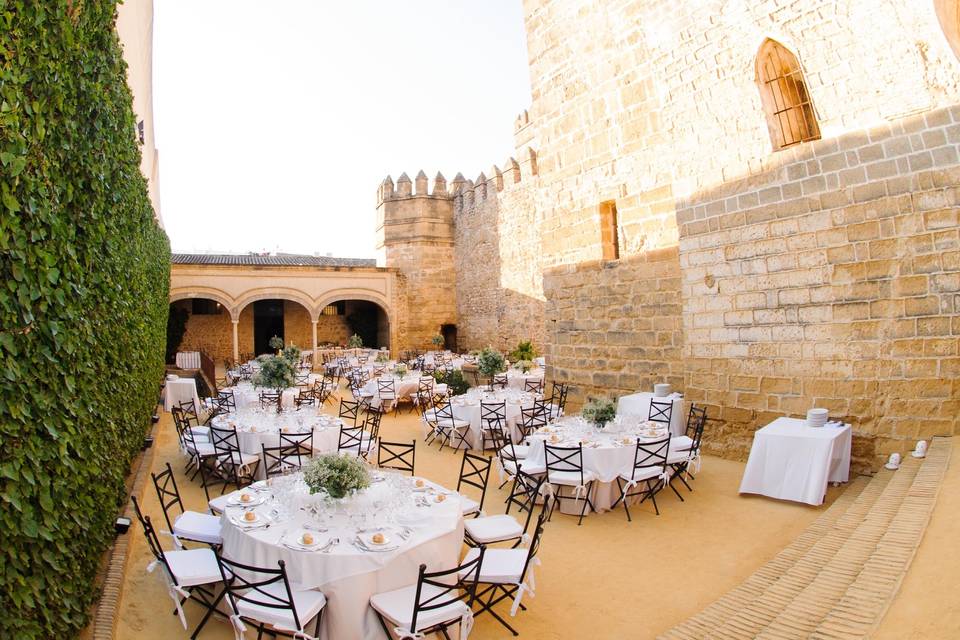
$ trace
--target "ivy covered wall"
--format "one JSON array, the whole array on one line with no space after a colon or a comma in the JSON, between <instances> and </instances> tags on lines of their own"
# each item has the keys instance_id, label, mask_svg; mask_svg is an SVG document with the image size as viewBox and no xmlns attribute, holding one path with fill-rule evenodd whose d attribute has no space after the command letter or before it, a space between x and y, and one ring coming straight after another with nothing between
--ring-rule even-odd
<instances>
[{"instance_id":1,"label":"ivy covered wall","mask_svg":"<svg viewBox=\"0 0 960 640\"><path fill-rule=\"evenodd\" d=\"M72 637L86 623L100 557L113 538L113 522L124 495L124 478L148 427L163 372L169 278L169 242L155 221L140 167L131 95L125 81L125 65L114 29L115 2L0 0L0 427L0 636L14 638Z\"/></svg>"}]
</instances>

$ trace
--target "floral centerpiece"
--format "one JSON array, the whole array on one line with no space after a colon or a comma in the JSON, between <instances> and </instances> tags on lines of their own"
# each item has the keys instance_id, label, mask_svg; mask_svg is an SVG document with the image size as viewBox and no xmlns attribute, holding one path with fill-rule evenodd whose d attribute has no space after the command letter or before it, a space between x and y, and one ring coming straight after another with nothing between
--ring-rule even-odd
<instances>
[{"instance_id":1,"label":"floral centerpiece","mask_svg":"<svg viewBox=\"0 0 960 640\"><path fill-rule=\"evenodd\" d=\"M510 353L510 358L515 361L532 361L537 357L537 353L530 340L526 340L518 343L518 344L514 351Z\"/></svg>"},{"instance_id":2,"label":"floral centerpiece","mask_svg":"<svg viewBox=\"0 0 960 640\"><path fill-rule=\"evenodd\" d=\"M431 341L435 349L439 350L443 344L444 340L443 336L437 334L432 337Z\"/></svg>"},{"instance_id":3,"label":"floral centerpiece","mask_svg":"<svg viewBox=\"0 0 960 640\"><path fill-rule=\"evenodd\" d=\"M284 345L283 339L275 335L270 338L268 342L268 346L272 349L279 351L283 349Z\"/></svg>"},{"instance_id":4,"label":"floral centerpiece","mask_svg":"<svg viewBox=\"0 0 960 640\"><path fill-rule=\"evenodd\" d=\"M514 368L520 371L525 374L534 368L535 368L535 364L530 360L520 360L514 364Z\"/></svg>"},{"instance_id":5,"label":"floral centerpiece","mask_svg":"<svg viewBox=\"0 0 960 640\"><path fill-rule=\"evenodd\" d=\"M296 372L293 363L287 357L266 355L257 358L260 363L260 370L253 376L252 381L255 387L263 387L273 389L277 392L277 413L282 412L282 393L285 388L296 386Z\"/></svg>"},{"instance_id":6,"label":"floral centerpiece","mask_svg":"<svg viewBox=\"0 0 960 640\"><path fill-rule=\"evenodd\" d=\"M603 429L607 423L613 420L616 415L616 406L614 402L605 398L591 398L584 406L581 411L581 416L586 420L595 424L599 429Z\"/></svg>"},{"instance_id":7,"label":"floral centerpiece","mask_svg":"<svg viewBox=\"0 0 960 640\"><path fill-rule=\"evenodd\" d=\"M310 490L311 495L324 492L331 498L339 499L370 486L370 477L366 465L356 456L343 456L335 454L328 454L317 457L304 467L303 478Z\"/></svg>"},{"instance_id":8,"label":"floral centerpiece","mask_svg":"<svg viewBox=\"0 0 960 640\"><path fill-rule=\"evenodd\" d=\"M503 355L490 347L486 347L479 353L477 363L478 371L483 375L487 377L491 377L506 370L506 363Z\"/></svg>"},{"instance_id":9,"label":"floral centerpiece","mask_svg":"<svg viewBox=\"0 0 960 640\"><path fill-rule=\"evenodd\" d=\"M379 364L384 364L388 362L390 358L388 352L384 351L379 351L374 361Z\"/></svg>"},{"instance_id":10,"label":"floral centerpiece","mask_svg":"<svg viewBox=\"0 0 960 640\"><path fill-rule=\"evenodd\" d=\"M302 350L294 344L290 344L281 350L279 355L286 359L295 366L299 364L301 358Z\"/></svg>"},{"instance_id":11,"label":"floral centerpiece","mask_svg":"<svg viewBox=\"0 0 960 640\"><path fill-rule=\"evenodd\" d=\"M407 374L408 370L406 364L401 363L396 366L394 371L397 376L402 378Z\"/></svg>"},{"instance_id":12,"label":"floral centerpiece","mask_svg":"<svg viewBox=\"0 0 960 640\"><path fill-rule=\"evenodd\" d=\"M349 348L363 348L363 340L358 334L354 333L354 334L350 336L347 343Z\"/></svg>"}]
</instances>

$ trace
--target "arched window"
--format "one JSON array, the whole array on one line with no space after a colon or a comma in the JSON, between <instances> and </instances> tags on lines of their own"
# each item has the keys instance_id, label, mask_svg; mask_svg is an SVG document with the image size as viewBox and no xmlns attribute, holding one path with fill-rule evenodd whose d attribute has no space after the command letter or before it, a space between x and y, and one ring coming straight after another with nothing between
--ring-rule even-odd
<instances>
[{"instance_id":1,"label":"arched window","mask_svg":"<svg viewBox=\"0 0 960 640\"><path fill-rule=\"evenodd\" d=\"M757 78L774 148L780 149L807 141L821 138L813 107L798 60L787 48L768 38L761 46L757 56L756 64Z\"/></svg>"}]
</instances>

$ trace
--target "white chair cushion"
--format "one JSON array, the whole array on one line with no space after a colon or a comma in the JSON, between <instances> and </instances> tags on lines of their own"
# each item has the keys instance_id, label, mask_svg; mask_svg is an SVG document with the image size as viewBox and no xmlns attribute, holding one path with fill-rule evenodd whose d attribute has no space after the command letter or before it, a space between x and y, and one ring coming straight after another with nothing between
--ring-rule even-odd
<instances>
[{"instance_id":1,"label":"white chair cushion","mask_svg":"<svg viewBox=\"0 0 960 640\"><path fill-rule=\"evenodd\" d=\"M633 476L634 480L639 481L654 478L660 475L662 471L662 467L652 467L645 469L638 469ZM631 472L621 473L620 477L627 481L631 480Z\"/></svg>"},{"instance_id":2,"label":"white chair cushion","mask_svg":"<svg viewBox=\"0 0 960 640\"><path fill-rule=\"evenodd\" d=\"M680 436L672 437L670 444L670 450L689 450L693 445L693 440L685 435Z\"/></svg>"},{"instance_id":3,"label":"white chair cushion","mask_svg":"<svg viewBox=\"0 0 960 640\"><path fill-rule=\"evenodd\" d=\"M528 553L528 549L506 549L492 548L486 550L480 570L479 581L485 583L514 584L518 583L524 568ZM479 548L470 548L462 563L466 564L476 559L480 552ZM465 577L470 574L471 570L461 571L461 577Z\"/></svg>"},{"instance_id":4,"label":"white chair cushion","mask_svg":"<svg viewBox=\"0 0 960 640\"><path fill-rule=\"evenodd\" d=\"M523 527L513 516L501 514L466 520L464 524L467 533L471 539L480 544L485 544L520 538L523 534Z\"/></svg>"},{"instance_id":5,"label":"white chair cushion","mask_svg":"<svg viewBox=\"0 0 960 640\"><path fill-rule=\"evenodd\" d=\"M260 460L260 456L256 454L250 454L238 451L233 451L231 457L233 464L240 466L248 466Z\"/></svg>"},{"instance_id":6,"label":"white chair cushion","mask_svg":"<svg viewBox=\"0 0 960 640\"><path fill-rule=\"evenodd\" d=\"M577 486L581 484L581 473L573 471L550 471L548 474L548 482L551 484L556 484L568 486ZM591 481L597 478L596 474L588 470L584 470L582 476L582 484L586 484Z\"/></svg>"},{"instance_id":7,"label":"white chair cushion","mask_svg":"<svg viewBox=\"0 0 960 640\"><path fill-rule=\"evenodd\" d=\"M209 440L210 432L210 426L194 426L189 428L195 439L196 438Z\"/></svg>"},{"instance_id":8,"label":"white chair cushion","mask_svg":"<svg viewBox=\"0 0 960 640\"><path fill-rule=\"evenodd\" d=\"M173 533L182 538L212 544L222 544L220 517L193 511L185 511L175 521L173 527Z\"/></svg>"},{"instance_id":9,"label":"white chair cushion","mask_svg":"<svg viewBox=\"0 0 960 640\"><path fill-rule=\"evenodd\" d=\"M208 505L211 511L216 514L222 514L224 511L228 504L228 500L231 494L227 494L212 499L208 501Z\"/></svg>"},{"instance_id":10,"label":"white chair cushion","mask_svg":"<svg viewBox=\"0 0 960 640\"><path fill-rule=\"evenodd\" d=\"M467 429L471 426L468 421L454 418L451 423L450 417L440 417L442 418L432 420L437 424L438 429L447 430L451 429L451 424L454 429L459 430Z\"/></svg>"},{"instance_id":11,"label":"white chair cushion","mask_svg":"<svg viewBox=\"0 0 960 640\"><path fill-rule=\"evenodd\" d=\"M678 464L684 462L688 460L691 454L690 450L680 450L674 451L672 447L668 453L667 460L667 464Z\"/></svg>"},{"instance_id":12,"label":"white chair cushion","mask_svg":"<svg viewBox=\"0 0 960 640\"><path fill-rule=\"evenodd\" d=\"M222 578L213 550L206 548L199 549L168 551L163 552L166 560L179 585L185 587L220 582Z\"/></svg>"},{"instance_id":13,"label":"white chair cushion","mask_svg":"<svg viewBox=\"0 0 960 640\"><path fill-rule=\"evenodd\" d=\"M478 511L480 504L476 501L466 496L462 495L461 496L462 514L465 516L470 515Z\"/></svg>"},{"instance_id":14,"label":"white chair cushion","mask_svg":"<svg viewBox=\"0 0 960 640\"><path fill-rule=\"evenodd\" d=\"M239 600L236 606L241 616L270 624L279 630L297 631L301 630L296 627L293 615L290 609L276 609L255 604L247 601ZM292 594L295 608L301 625L306 626L320 611L327 604L323 592L312 590L298 591L294 590ZM270 600L265 594L270 594L286 600L287 596L286 589L282 582L276 582L261 589L261 593L255 593L250 596L262 601Z\"/></svg>"},{"instance_id":15,"label":"white chair cushion","mask_svg":"<svg viewBox=\"0 0 960 640\"><path fill-rule=\"evenodd\" d=\"M204 456L212 456L216 454L216 452L212 443L200 441L195 441L196 449L192 448L188 441L187 446L189 452L195 455Z\"/></svg>"},{"instance_id":16,"label":"white chair cushion","mask_svg":"<svg viewBox=\"0 0 960 640\"><path fill-rule=\"evenodd\" d=\"M513 451L517 458L523 459L527 457L529 452L529 445L513 445Z\"/></svg>"},{"instance_id":17,"label":"white chair cushion","mask_svg":"<svg viewBox=\"0 0 960 640\"><path fill-rule=\"evenodd\" d=\"M396 626L408 630L412 619L416 595L416 584L395 590L377 594L371 597L370 604L374 609ZM469 610L465 603L458 601L440 608L418 612L417 630L426 629L441 623L459 619ZM421 601L426 601L442 592L441 588L426 584L422 586Z\"/></svg>"},{"instance_id":18,"label":"white chair cushion","mask_svg":"<svg viewBox=\"0 0 960 640\"><path fill-rule=\"evenodd\" d=\"M532 475L538 475L546 472L546 467L542 464L536 463L531 460L522 459L524 460L519 460L520 469L525 473ZM516 475L516 465L513 461L505 460L503 464L504 470L511 475Z\"/></svg>"}]
</instances>

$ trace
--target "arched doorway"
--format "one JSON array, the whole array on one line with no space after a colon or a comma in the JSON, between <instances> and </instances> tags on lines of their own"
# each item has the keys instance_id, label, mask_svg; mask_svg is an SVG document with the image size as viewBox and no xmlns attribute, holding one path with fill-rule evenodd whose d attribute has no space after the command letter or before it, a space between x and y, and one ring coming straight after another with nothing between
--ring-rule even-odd
<instances>
[{"instance_id":1,"label":"arched doorway","mask_svg":"<svg viewBox=\"0 0 960 640\"><path fill-rule=\"evenodd\" d=\"M206 297L190 297L176 300L170 303L168 316L166 360L168 364L173 364L176 351L203 351L216 360L220 360L231 357L232 351L232 326L230 310L219 300Z\"/></svg>"},{"instance_id":2,"label":"arched doorway","mask_svg":"<svg viewBox=\"0 0 960 640\"><path fill-rule=\"evenodd\" d=\"M293 344L303 349L310 349L313 343L313 318L310 308L298 300L278 297L259 297L243 302L238 314L238 348L241 360L274 351L268 344L275 335L287 345Z\"/></svg>"},{"instance_id":3,"label":"arched doorway","mask_svg":"<svg viewBox=\"0 0 960 640\"><path fill-rule=\"evenodd\" d=\"M331 301L322 308L318 320L318 344L344 345L354 333L360 336L365 347L390 349L391 345L389 316L386 310L376 302L360 299L344 299Z\"/></svg>"}]
</instances>

